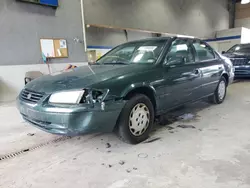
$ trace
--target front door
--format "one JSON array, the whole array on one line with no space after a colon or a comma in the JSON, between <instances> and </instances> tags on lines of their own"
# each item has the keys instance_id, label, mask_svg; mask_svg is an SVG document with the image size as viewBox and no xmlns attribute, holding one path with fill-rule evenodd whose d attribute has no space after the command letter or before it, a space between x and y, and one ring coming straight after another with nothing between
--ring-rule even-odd
<instances>
[{"instance_id":1,"label":"front door","mask_svg":"<svg viewBox=\"0 0 250 188\"><path fill-rule=\"evenodd\" d=\"M204 96L212 94L215 90L218 84L218 82L223 71L223 60L222 60L216 55L211 47L205 43L199 40L195 40L193 44L194 47L196 52L196 59L197 59L196 63L201 73L202 77L202 88L200 92L201 96Z\"/></svg>"},{"instance_id":2,"label":"front door","mask_svg":"<svg viewBox=\"0 0 250 188\"><path fill-rule=\"evenodd\" d=\"M195 63L195 52L189 39L176 39L172 44L168 53L167 54L163 64L164 91L164 96L162 97L162 101L161 106L162 104L163 109L169 109L187 102L197 99L199 96L199 91L201 84L201 73L199 69Z\"/></svg>"}]
</instances>

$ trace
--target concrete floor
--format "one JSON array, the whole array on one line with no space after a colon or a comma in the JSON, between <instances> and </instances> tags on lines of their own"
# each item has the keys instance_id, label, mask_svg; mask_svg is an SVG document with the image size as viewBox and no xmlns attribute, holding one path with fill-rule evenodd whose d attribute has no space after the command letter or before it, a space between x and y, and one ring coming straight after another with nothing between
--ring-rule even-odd
<instances>
[{"instance_id":1,"label":"concrete floor","mask_svg":"<svg viewBox=\"0 0 250 188\"><path fill-rule=\"evenodd\" d=\"M188 112L196 115L193 119L186 121L178 121L171 124L172 130L167 126L157 126L150 139L157 139L153 142L130 145L121 142L112 134L94 134L48 143L60 137L45 133L23 122L13 104L5 104L0 107L0 156L19 151L27 151L15 157L0 161L0 187L37 188L50 188L54 187L67 188L71 187L78 188L150 188L221 188L250 188L250 124L248 119L250 110L250 82L239 82L230 86L226 100L222 105L209 105L203 102L186 106L184 109L170 113L174 115ZM197 128L178 128L177 125L191 125ZM32 150L26 150L36 146L43 146Z\"/></svg>"}]
</instances>

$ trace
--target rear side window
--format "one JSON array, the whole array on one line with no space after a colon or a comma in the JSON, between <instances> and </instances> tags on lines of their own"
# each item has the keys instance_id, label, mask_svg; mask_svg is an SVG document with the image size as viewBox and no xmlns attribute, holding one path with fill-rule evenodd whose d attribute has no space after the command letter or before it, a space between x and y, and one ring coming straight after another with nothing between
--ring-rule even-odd
<instances>
[{"instance_id":1,"label":"rear side window","mask_svg":"<svg viewBox=\"0 0 250 188\"><path fill-rule=\"evenodd\" d=\"M212 60L215 59L215 55L212 49L210 48L212 47L210 47L204 43L200 41L197 41L193 43L194 48L195 48L198 59L200 61Z\"/></svg>"}]
</instances>

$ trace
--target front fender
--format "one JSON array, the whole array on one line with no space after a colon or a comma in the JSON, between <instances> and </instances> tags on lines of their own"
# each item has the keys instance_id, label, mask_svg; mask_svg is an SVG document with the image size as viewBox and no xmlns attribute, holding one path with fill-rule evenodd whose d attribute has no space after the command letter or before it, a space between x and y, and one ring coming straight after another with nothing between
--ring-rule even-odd
<instances>
[{"instance_id":1,"label":"front fender","mask_svg":"<svg viewBox=\"0 0 250 188\"><path fill-rule=\"evenodd\" d=\"M144 82L142 83L134 83L129 85L122 91L121 96L122 98L126 96L127 94L135 90L142 88L146 88L151 90L154 94L154 96L156 96L156 92L155 88L151 85Z\"/></svg>"}]
</instances>

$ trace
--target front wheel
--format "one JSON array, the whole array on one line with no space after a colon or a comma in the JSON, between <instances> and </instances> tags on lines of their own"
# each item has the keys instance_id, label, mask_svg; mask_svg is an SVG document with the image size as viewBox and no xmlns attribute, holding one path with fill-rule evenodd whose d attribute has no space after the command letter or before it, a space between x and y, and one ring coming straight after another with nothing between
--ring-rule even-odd
<instances>
[{"instance_id":1,"label":"front wheel","mask_svg":"<svg viewBox=\"0 0 250 188\"><path fill-rule=\"evenodd\" d=\"M121 140L128 143L135 144L139 143L147 139L148 137L154 122L154 108L150 100L147 96L140 94L136 95L129 100L125 105L122 111L118 120L117 129L117 133Z\"/></svg>"},{"instance_id":2,"label":"front wheel","mask_svg":"<svg viewBox=\"0 0 250 188\"><path fill-rule=\"evenodd\" d=\"M223 76L220 80L218 85L213 95L209 97L209 101L215 104L221 104L224 100L226 96L227 90L227 83L225 78Z\"/></svg>"}]
</instances>

